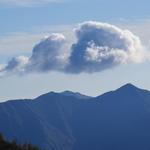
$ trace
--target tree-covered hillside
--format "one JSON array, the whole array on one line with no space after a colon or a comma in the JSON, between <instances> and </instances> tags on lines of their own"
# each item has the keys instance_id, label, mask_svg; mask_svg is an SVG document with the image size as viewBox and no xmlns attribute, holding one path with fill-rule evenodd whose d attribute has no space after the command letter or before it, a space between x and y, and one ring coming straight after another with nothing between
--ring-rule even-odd
<instances>
[{"instance_id":1,"label":"tree-covered hillside","mask_svg":"<svg viewBox=\"0 0 150 150\"><path fill-rule=\"evenodd\" d=\"M36 147L31 145L32 144L18 144L14 141L10 142L5 140L2 134L0 134L0 150L38 150L40 149Z\"/></svg>"}]
</instances>

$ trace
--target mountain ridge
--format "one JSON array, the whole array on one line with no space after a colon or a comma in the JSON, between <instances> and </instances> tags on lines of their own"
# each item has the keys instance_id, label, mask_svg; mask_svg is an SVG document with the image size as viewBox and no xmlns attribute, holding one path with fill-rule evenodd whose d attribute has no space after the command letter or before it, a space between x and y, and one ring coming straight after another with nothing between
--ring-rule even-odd
<instances>
[{"instance_id":1,"label":"mountain ridge","mask_svg":"<svg viewBox=\"0 0 150 150\"><path fill-rule=\"evenodd\" d=\"M15 99L9 100L2 102L0 102L1 103L10 102L10 101L25 100L32 100L37 99L42 96L47 96L56 95L71 96L83 99L90 99L102 96L108 93L113 92L120 90L125 89L125 88L129 90L129 89L134 90L132 89L137 90L141 90L149 92L149 90L140 88L130 83L128 83L114 90L109 91L101 94L97 96L90 96L83 94L79 92L75 92L68 90L67 90L60 92L51 91L44 94L42 94L34 98L29 98L25 99L27 98L21 99Z\"/></svg>"},{"instance_id":2,"label":"mountain ridge","mask_svg":"<svg viewBox=\"0 0 150 150\"><path fill-rule=\"evenodd\" d=\"M97 97L86 99L77 96L78 94L70 92L61 93L51 92L42 95L34 99L17 100L0 103L0 131L8 140L17 139L18 142L23 143L31 143L40 147L43 149L52 150L84 150L82 149L91 150L121 150L149 150L150 146L149 142L150 132L149 125L150 127L150 92L146 90L140 89L131 84L127 84L114 91L108 92Z\"/></svg>"}]
</instances>

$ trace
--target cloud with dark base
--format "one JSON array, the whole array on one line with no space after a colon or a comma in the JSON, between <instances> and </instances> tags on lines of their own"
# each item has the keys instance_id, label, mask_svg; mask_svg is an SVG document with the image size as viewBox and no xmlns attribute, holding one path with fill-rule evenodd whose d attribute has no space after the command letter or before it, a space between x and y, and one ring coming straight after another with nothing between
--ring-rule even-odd
<instances>
[{"instance_id":1,"label":"cloud with dark base","mask_svg":"<svg viewBox=\"0 0 150 150\"><path fill-rule=\"evenodd\" d=\"M26 67L26 71L30 72L34 71L45 72L53 70L64 70L64 69L66 62L66 57L67 57L65 53L65 47L64 47L66 39L65 39L64 35L58 33L54 33L47 37L45 38L38 44L33 48L32 55L29 59L29 61Z\"/></svg>"},{"instance_id":2,"label":"cloud with dark base","mask_svg":"<svg viewBox=\"0 0 150 150\"><path fill-rule=\"evenodd\" d=\"M73 44L71 49L70 64L66 69L70 72L76 73L85 72L97 72L101 71L105 69L111 68L117 65L125 63L134 62L138 62L142 61L143 57L143 49L140 41L138 37L132 34L130 31L126 30L122 30L118 28L115 26L109 24L96 22L87 22L80 24L78 28L75 31L77 39L77 43Z\"/></svg>"},{"instance_id":3,"label":"cloud with dark base","mask_svg":"<svg viewBox=\"0 0 150 150\"><path fill-rule=\"evenodd\" d=\"M68 73L72 73L76 74L84 72L89 73L99 72L106 69L110 69L118 65L130 63L139 63L145 60L149 54L143 47L139 38L128 30L124 30L117 27L113 25L105 23L88 21L90 22L85 22L81 24L74 30L76 38L76 42L72 42L71 47L67 46L67 37L59 33L54 33L40 41L40 43L36 45L33 49L31 57L28 58L24 56L20 56L12 59L7 64L0 67L0 71L2 74L11 73L18 73L23 74L35 72L40 72L45 73L43 72L58 71Z\"/></svg>"}]
</instances>

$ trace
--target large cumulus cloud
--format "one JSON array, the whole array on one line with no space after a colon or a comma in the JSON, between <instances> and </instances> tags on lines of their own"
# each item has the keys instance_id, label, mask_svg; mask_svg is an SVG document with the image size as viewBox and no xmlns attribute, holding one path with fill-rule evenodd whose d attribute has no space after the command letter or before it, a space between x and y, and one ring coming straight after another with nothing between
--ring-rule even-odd
<instances>
[{"instance_id":1,"label":"large cumulus cloud","mask_svg":"<svg viewBox=\"0 0 150 150\"><path fill-rule=\"evenodd\" d=\"M31 57L28 58L24 56L20 56L12 59L0 71L1 72L22 72L20 73L38 72L59 71L69 73L78 73L85 72L90 73L97 72L114 67L121 64L131 63L132 62L137 63L142 62L145 58L145 51L138 37L128 30L124 30L112 25L106 23L96 22L88 21L90 22L85 22L81 24L74 30L76 38L76 42L72 42L71 46L67 46L67 39L64 35L57 33L52 34L39 42L33 49Z\"/></svg>"},{"instance_id":2,"label":"large cumulus cloud","mask_svg":"<svg viewBox=\"0 0 150 150\"><path fill-rule=\"evenodd\" d=\"M122 30L119 28L115 26L109 24L96 22L87 22L80 24L78 28L75 31L77 39L77 43L73 44L71 49L70 64L67 71L76 73L83 72L97 72L105 69L110 68L119 64L131 62L138 62L142 61L143 57L143 49L139 38L129 31L127 30Z\"/></svg>"},{"instance_id":3,"label":"large cumulus cloud","mask_svg":"<svg viewBox=\"0 0 150 150\"><path fill-rule=\"evenodd\" d=\"M29 62L26 68L28 72L29 71L31 72L34 71L38 71L43 72L53 70L63 70L66 63L66 56L67 58L65 51L65 39L64 35L57 33L53 33L55 34L52 34L48 37L46 37L38 44L33 48L32 55L29 60Z\"/></svg>"}]
</instances>

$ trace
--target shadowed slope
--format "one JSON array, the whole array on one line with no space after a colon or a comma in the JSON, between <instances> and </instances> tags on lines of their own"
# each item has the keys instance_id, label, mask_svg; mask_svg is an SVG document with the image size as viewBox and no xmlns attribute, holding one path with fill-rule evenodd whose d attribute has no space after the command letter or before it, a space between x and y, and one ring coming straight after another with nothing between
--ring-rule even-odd
<instances>
[{"instance_id":1,"label":"shadowed slope","mask_svg":"<svg viewBox=\"0 0 150 150\"><path fill-rule=\"evenodd\" d=\"M72 92L57 93L51 92L40 96L33 100L27 100L11 101L0 104L0 121L1 119L0 131L9 139L17 139L20 143L29 142L49 150L121 150L149 150L150 146L149 142L150 136L150 92L145 90L140 89L130 84L128 84L114 91L109 92L94 98L84 98L87 96L82 96Z\"/></svg>"}]
</instances>

